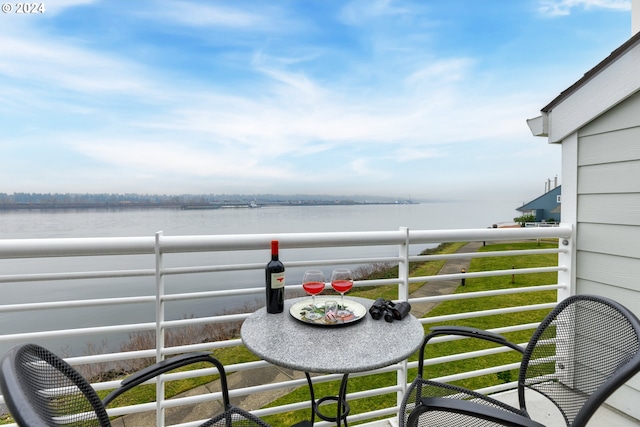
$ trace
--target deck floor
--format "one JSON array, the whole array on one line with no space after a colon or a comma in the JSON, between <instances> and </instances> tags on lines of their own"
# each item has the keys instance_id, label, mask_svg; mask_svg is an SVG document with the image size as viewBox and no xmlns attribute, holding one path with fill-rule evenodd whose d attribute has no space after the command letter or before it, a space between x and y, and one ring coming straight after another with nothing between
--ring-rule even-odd
<instances>
[{"instance_id":1,"label":"deck floor","mask_svg":"<svg viewBox=\"0 0 640 427\"><path fill-rule=\"evenodd\" d=\"M540 395L533 393L532 398L527 403L529 412L532 418L548 427L567 427L556 408ZM640 422L624 415L605 405L599 409L589 423L589 426L640 427ZM518 406L517 394L515 390L491 396L511 405ZM368 427L398 427L397 419L389 419L361 425Z\"/></svg>"}]
</instances>

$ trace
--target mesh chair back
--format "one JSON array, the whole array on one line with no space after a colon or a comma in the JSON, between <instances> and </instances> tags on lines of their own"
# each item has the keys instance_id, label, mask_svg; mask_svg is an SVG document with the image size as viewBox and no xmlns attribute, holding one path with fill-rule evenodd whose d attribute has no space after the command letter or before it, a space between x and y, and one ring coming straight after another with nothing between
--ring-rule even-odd
<instances>
[{"instance_id":1,"label":"mesh chair back","mask_svg":"<svg viewBox=\"0 0 640 427\"><path fill-rule=\"evenodd\" d=\"M625 308L611 300L589 295L577 295L562 301L543 322L534 334L524 354L519 380L520 407L525 408L524 388L536 390L551 399L564 415L567 425L583 426L608 396L640 369L640 324L637 318Z\"/></svg>"},{"instance_id":2,"label":"mesh chair back","mask_svg":"<svg viewBox=\"0 0 640 427\"><path fill-rule=\"evenodd\" d=\"M32 344L28 344L12 348L3 359L1 368L0 386L7 405L18 425L33 427L45 426L106 427L110 426L109 418L98 396L88 382L76 371L59 357L42 347Z\"/></svg>"}]
</instances>

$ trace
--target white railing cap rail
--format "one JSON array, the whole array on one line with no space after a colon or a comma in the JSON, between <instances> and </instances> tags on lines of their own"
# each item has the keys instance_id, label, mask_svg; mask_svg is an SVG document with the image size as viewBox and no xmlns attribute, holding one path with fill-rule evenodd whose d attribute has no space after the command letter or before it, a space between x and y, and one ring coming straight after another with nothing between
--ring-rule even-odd
<instances>
[{"instance_id":1,"label":"white railing cap rail","mask_svg":"<svg viewBox=\"0 0 640 427\"><path fill-rule=\"evenodd\" d=\"M561 225L561 226L550 228L524 228L520 227L508 228L465 229L447 230L409 230L409 236L412 241L436 242L485 241L514 240L522 239L524 240L544 238L571 238L572 229L570 225Z\"/></svg>"},{"instance_id":2,"label":"white railing cap rail","mask_svg":"<svg viewBox=\"0 0 640 427\"><path fill-rule=\"evenodd\" d=\"M282 248L310 248L317 247L385 245L403 244L408 238L414 242L435 243L461 241L485 241L523 239L534 239L543 237L556 238L567 238L571 236L571 226L562 226L550 228L525 228L441 230L412 230L402 229L395 231L292 233L232 235L159 236L159 246L162 253L250 250L267 249L271 240L279 240ZM153 254L156 248L156 236L143 236L137 237L58 238L46 239L10 239L0 240L0 259L32 257L48 257L112 255Z\"/></svg>"},{"instance_id":3,"label":"white railing cap rail","mask_svg":"<svg viewBox=\"0 0 640 427\"><path fill-rule=\"evenodd\" d=\"M380 231L378 232L337 232L225 235L169 236L160 235L159 245L163 253L249 250L268 249L271 240L279 240L283 248L302 248L327 247L342 245L348 246L389 245L401 243L406 240L406 233L402 231ZM31 257L54 257L77 256L153 254L156 250L156 236L136 237L59 238L35 239L8 239L0 240L0 259Z\"/></svg>"}]
</instances>

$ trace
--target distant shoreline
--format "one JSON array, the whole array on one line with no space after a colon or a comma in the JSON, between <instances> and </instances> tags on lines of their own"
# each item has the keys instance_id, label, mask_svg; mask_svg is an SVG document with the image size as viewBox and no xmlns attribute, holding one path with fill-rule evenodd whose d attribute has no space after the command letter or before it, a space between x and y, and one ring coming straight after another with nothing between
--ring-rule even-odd
<instances>
[{"instance_id":1,"label":"distant shoreline","mask_svg":"<svg viewBox=\"0 0 640 427\"><path fill-rule=\"evenodd\" d=\"M105 203L6 203L0 203L0 210L39 210L90 209L165 209L188 210L208 210L242 208L256 208L278 206L284 207L315 206L393 205L400 205L419 204L418 202L408 201L383 202L377 201L346 201L338 200L334 201L314 200L301 200L297 201L271 201L259 202L252 205L251 202L219 203L193 203L185 204L163 203L133 203L127 202Z\"/></svg>"}]
</instances>

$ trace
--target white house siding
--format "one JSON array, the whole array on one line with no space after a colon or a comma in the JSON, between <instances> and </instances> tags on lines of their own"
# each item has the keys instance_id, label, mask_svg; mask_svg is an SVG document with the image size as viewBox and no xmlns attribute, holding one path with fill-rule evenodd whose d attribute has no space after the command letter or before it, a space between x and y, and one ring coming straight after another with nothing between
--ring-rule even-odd
<instances>
[{"instance_id":1,"label":"white house siding","mask_svg":"<svg viewBox=\"0 0 640 427\"><path fill-rule=\"evenodd\" d=\"M576 293L590 293L607 296L619 301L640 315L640 93L637 93L578 130L576 221ZM634 404L640 400L640 379L638 376L609 400L611 404L635 417L640 419L640 405Z\"/></svg>"}]
</instances>

